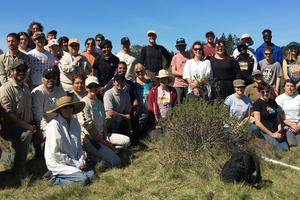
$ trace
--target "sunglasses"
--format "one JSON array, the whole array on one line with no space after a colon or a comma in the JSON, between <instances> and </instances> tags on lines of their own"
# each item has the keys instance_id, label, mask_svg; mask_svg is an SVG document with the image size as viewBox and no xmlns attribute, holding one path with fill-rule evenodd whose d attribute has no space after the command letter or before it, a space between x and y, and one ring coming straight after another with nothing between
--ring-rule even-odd
<instances>
[{"instance_id":1,"label":"sunglasses","mask_svg":"<svg viewBox=\"0 0 300 200\"><path fill-rule=\"evenodd\" d=\"M98 42L99 42L103 41L100 39L95 40Z\"/></svg>"},{"instance_id":2,"label":"sunglasses","mask_svg":"<svg viewBox=\"0 0 300 200\"><path fill-rule=\"evenodd\" d=\"M70 47L75 48L79 47L79 45L78 44L74 45L75 44L71 45L70 46Z\"/></svg>"},{"instance_id":3,"label":"sunglasses","mask_svg":"<svg viewBox=\"0 0 300 200\"><path fill-rule=\"evenodd\" d=\"M147 35L149 36L147 37L152 37L150 36L154 37L156 35L152 33Z\"/></svg>"},{"instance_id":4,"label":"sunglasses","mask_svg":"<svg viewBox=\"0 0 300 200\"><path fill-rule=\"evenodd\" d=\"M98 88L100 86L96 84L91 84L86 87L89 89Z\"/></svg>"},{"instance_id":5,"label":"sunglasses","mask_svg":"<svg viewBox=\"0 0 300 200\"><path fill-rule=\"evenodd\" d=\"M92 43L86 43L87 46L91 45L89 46L91 46L95 45Z\"/></svg>"},{"instance_id":6,"label":"sunglasses","mask_svg":"<svg viewBox=\"0 0 300 200\"><path fill-rule=\"evenodd\" d=\"M137 74L141 73L144 73L144 71L140 70L142 71L138 71L134 72Z\"/></svg>"},{"instance_id":7,"label":"sunglasses","mask_svg":"<svg viewBox=\"0 0 300 200\"><path fill-rule=\"evenodd\" d=\"M273 55L270 53L263 53L267 56Z\"/></svg>"},{"instance_id":8,"label":"sunglasses","mask_svg":"<svg viewBox=\"0 0 300 200\"><path fill-rule=\"evenodd\" d=\"M264 90L260 92L263 94L269 94L270 92L271 91L266 91Z\"/></svg>"},{"instance_id":9,"label":"sunglasses","mask_svg":"<svg viewBox=\"0 0 300 200\"><path fill-rule=\"evenodd\" d=\"M202 51L202 48L194 48L194 51Z\"/></svg>"}]
</instances>

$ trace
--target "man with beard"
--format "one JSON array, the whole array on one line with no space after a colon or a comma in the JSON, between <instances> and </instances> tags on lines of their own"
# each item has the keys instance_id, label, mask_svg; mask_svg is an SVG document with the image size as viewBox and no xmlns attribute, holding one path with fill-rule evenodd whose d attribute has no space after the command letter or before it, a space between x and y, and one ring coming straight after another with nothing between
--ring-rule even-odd
<instances>
[{"instance_id":1,"label":"man with beard","mask_svg":"<svg viewBox=\"0 0 300 200\"><path fill-rule=\"evenodd\" d=\"M7 36L7 42L9 50L9 51L1 55L0 56L0 81L1 85L2 85L9 80L10 76L10 68L12 67L16 67L16 64L21 63L26 64L28 67L28 72L30 71L31 67L31 61L29 56L18 50L18 46L20 41L20 37L18 34L14 33L9 33Z\"/></svg>"},{"instance_id":2,"label":"man with beard","mask_svg":"<svg viewBox=\"0 0 300 200\"><path fill-rule=\"evenodd\" d=\"M156 44L157 35L155 30L149 30L147 33L147 38L150 44L142 48L140 62L145 66L147 74L151 79L155 76L157 75L158 71L162 69L163 67L162 64L162 56L163 58L163 55L167 62L165 67L164 68L167 69L169 68L171 61L171 57L168 51L163 46Z\"/></svg>"},{"instance_id":3,"label":"man with beard","mask_svg":"<svg viewBox=\"0 0 300 200\"><path fill-rule=\"evenodd\" d=\"M45 37L44 33L40 32L36 32L35 34L34 32L33 38L35 45L35 49L32 50L28 52L28 54L32 60L31 80L34 87L38 86L42 83L41 82L42 75L45 69L51 66L55 65L55 61L54 57L50 52L45 50L44 48L45 42Z\"/></svg>"},{"instance_id":4,"label":"man with beard","mask_svg":"<svg viewBox=\"0 0 300 200\"><path fill-rule=\"evenodd\" d=\"M273 53L271 57L275 62L277 61L281 66L283 61L281 48L278 46L277 46L271 42L272 37L272 33L271 30L267 29L265 29L262 33L264 42L261 46L257 48L255 55L257 59L257 62L259 62L264 59L265 59L264 52L265 47L268 46L272 47L273 51Z\"/></svg>"},{"instance_id":5,"label":"man with beard","mask_svg":"<svg viewBox=\"0 0 300 200\"><path fill-rule=\"evenodd\" d=\"M28 85L25 82L26 78L26 74L28 70L28 66L24 63L20 63L10 69L11 79L7 82L3 84L0 90L1 98L1 104L2 106L8 114L10 121L8 127L9 138L12 142L12 147L15 151L14 162L14 168L15 175L19 178L24 178L25 174L25 163L27 155L29 145L31 141L33 134L35 134L37 130L35 125L33 125L32 104L32 99Z\"/></svg>"},{"instance_id":6,"label":"man with beard","mask_svg":"<svg viewBox=\"0 0 300 200\"><path fill-rule=\"evenodd\" d=\"M205 59L206 57L214 55L215 51L214 41L215 37L215 35L213 31L208 31L205 35L207 42L208 43L203 46L204 55Z\"/></svg>"},{"instance_id":7,"label":"man with beard","mask_svg":"<svg viewBox=\"0 0 300 200\"><path fill-rule=\"evenodd\" d=\"M53 112L53 113L46 114L46 112L50 110L55 108L56 106L57 99L58 99L63 96L66 96L66 94L62 87L56 85L56 82L58 78L58 75L54 67L49 67L43 72L42 83L42 84L35 88L32 92L32 109L34 121L36 125L39 129L41 131L42 135L40 134L38 139L40 142L41 136L44 138L47 136L45 134L46 126L49 122L57 116L57 113ZM40 146L39 144L36 144L37 149ZM37 155L35 156L39 156L41 155Z\"/></svg>"}]
</instances>

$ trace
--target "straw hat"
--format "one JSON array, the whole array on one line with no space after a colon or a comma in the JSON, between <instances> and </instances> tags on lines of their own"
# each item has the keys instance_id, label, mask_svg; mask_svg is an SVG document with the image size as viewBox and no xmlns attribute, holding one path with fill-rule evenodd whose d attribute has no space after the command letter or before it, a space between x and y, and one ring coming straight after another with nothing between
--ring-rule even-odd
<instances>
[{"instance_id":1,"label":"straw hat","mask_svg":"<svg viewBox=\"0 0 300 200\"><path fill-rule=\"evenodd\" d=\"M168 77L169 79L168 85L170 82L171 84L172 78L168 71L164 69L163 69L161 70L160 70L157 76L153 77L153 80L156 82L158 82L158 79L163 78L164 78Z\"/></svg>"},{"instance_id":2,"label":"straw hat","mask_svg":"<svg viewBox=\"0 0 300 200\"><path fill-rule=\"evenodd\" d=\"M53 109L46 112L48 114L53 112L57 112L58 110L59 109L65 106L72 105L74 106L73 110L73 114L76 114L83 110L84 106L85 108L85 103L83 102L74 102L72 101L72 97L68 96L64 96L60 98L57 101L57 103L56 108Z\"/></svg>"}]
</instances>

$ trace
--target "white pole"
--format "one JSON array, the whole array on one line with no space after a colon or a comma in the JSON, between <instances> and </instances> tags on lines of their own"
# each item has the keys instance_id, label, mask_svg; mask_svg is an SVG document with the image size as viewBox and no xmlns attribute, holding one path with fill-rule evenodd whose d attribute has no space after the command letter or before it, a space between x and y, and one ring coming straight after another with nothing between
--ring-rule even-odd
<instances>
[{"instance_id":1,"label":"white pole","mask_svg":"<svg viewBox=\"0 0 300 200\"><path fill-rule=\"evenodd\" d=\"M260 157L264 160L272 163L281 165L287 167L300 171L300 168L295 166L291 165L278 161L272 159L262 156Z\"/></svg>"}]
</instances>

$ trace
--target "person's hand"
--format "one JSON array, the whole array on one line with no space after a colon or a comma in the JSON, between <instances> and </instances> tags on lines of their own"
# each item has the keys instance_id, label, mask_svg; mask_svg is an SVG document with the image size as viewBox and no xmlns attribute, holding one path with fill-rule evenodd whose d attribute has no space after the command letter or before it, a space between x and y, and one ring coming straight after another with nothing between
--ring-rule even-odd
<instances>
[{"instance_id":1,"label":"person's hand","mask_svg":"<svg viewBox=\"0 0 300 200\"><path fill-rule=\"evenodd\" d=\"M161 126L157 125L156 124L155 129L161 129Z\"/></svg>"},{"instance_id":2,"label":"person's hand","mask_svg":"<svg viewBox=\"0 0 300 200\"><path fill-rule=\"evenodd\" d=\"M196 88L193 89L194 96L199 97L200 95L199 90Z\"/></svg>"},{"instance_id":3,"label":"person's hand","mask_svg":"<svg viewBox=\"0 0 300 200\"><path fill-rule=\"evenodd\" d=\"M82 56L77 56L75 59L76 62L80 62L82 60Z\"/></svg>"},{"instance_id":4,"label":"person's hand","mask_svg":"<svg viewBox=\"0 0 300 200\"><path fill-rule=\"evenodd\" d=\"M123 114L123 117L128 120L130 120L130 114Z\"/></svg>"},{"instance_id":5,"label":"person's hand","mask_svg":"<svg viewBox=\"0 0 300 200\"><path fill-rule=\"evenodd\" d=\"M104 93L105 87L100 87L99 90L99 94L102 95Z\"/></svg>"},{"instance_id":6,"label":"person's hand","mask_svg":"<svg viewBox=\"0 0 300 200\"><path fill-rule=\"evenodd\" d=\"M80 165L80 168L81 170L85 168L85 162L83 160Z\"/></svg>"},{"instance_id":7,"label":"person's hand","mask_svg":"<svg viewBox=\"0 0 300 200\"><path fill-rule=\"evenodd\" d=\"M193 89L197 86L197 82L193 82L189 84L192 89Z\"/></svg>"},{"instance_id":8,"label":"person's hand","mask_svg":"<svg viewBox=\"0 0 300 200\"><path fill-rule=\"evenodd\" d=\"M276 96L279 96L279 92L276 90L275 92Z\"/></svg>"},{"instance_id":9,"label":"person's hand","mask_svg":"<svg viewBox=\"0 0 300 200\"><path fill-rule=\"evenodd\" d=\"M31 125L29 124L27 125L29 126L25 127L33 133L36 133L37 131L37 129L35 125Z\"/></svg>"},{"instance_id":10,"label":"person's hand","mask_svg":"<svg viewBox=\"0 0 300 200\"><path fill-rule=\"evenodd\" d=\"M134 134L134 131L133 130L129 130L129 136Z\"/></svg>"},{"instance_id":11,"label":"person's hand","mask_svg":"<svg viewBox=\"0 0 300 200\"><path fill-rule=\"evenodd\" d=\"M298 132L298 127L296 123L291 123L293 124L290 124L291 129L292 127L292 132L294 133Z\"/></svg>"},{"instance_id":12,"label":"person's hand","mask_svg":"<svg viewBox=\"0 0 300 200\"><path fill-rule=\"evenodd\" d=\"M43 140L47 139L46 138L46 132L44 131L43 130L42 135Z\"/></svg>"},{"instance_id":13,"label":"person's hand","mask_svg":"<svg viewBox=\"0 0 300 200\"><path fill-rule=\"evenodd\" d=\"M282 134L277 131L276 132L272 134L273 139L274 138L278 138L278 139L282 138Z\"/></svg>"}]
</instances>

